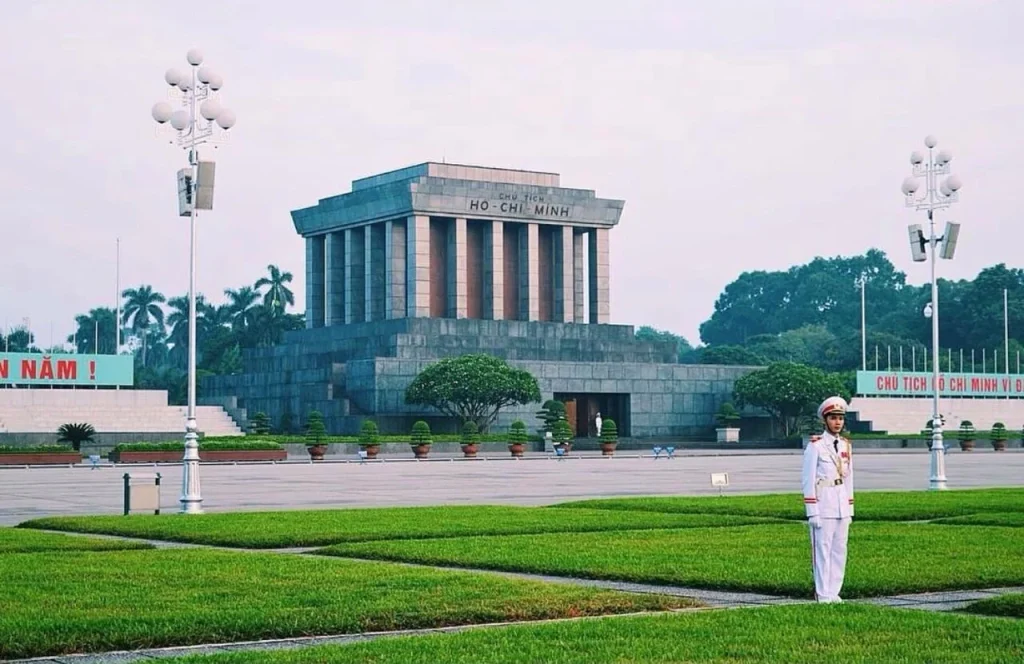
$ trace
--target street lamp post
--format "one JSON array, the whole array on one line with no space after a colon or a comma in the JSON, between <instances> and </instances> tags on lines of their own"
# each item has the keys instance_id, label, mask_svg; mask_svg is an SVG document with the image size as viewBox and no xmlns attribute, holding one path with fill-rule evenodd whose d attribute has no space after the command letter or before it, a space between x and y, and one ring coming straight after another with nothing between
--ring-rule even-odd
<instances>
[{"instance_id":1,"label":"street lamp post","mask_svg":"<svg viewBox=\"0 0 1024 664\"><path fill-rule=\"evenodd\" d=\"M203 65L203 53L194 47L185 55L190 69L184 73L174 68L166 71L164 79L182 108L174 110L169 102L163 101L153 105L151 115L160 126L169 122L175 133L170 142L188 150L189 168L179 172L179 215L189 215L190 232L188 351L188 397L181 499L181 513L198 513L202 512L196 413L196 223L197 209L212 209L213 162L199 162L198 145L213 142L218 127L222 130L229 130L235 123L235 113L223 107L214 95L223 85L222 77ZM201 191L200 180L207 191Z\"/></svg>"},{"instance_id":2,"label":"street lamp post","mask_svg":"<svg viewBox=\"0 0 1024 664\"><path fill-rule=\"evenodd\" d=\"M939 177L949 174L952 155L947 149L934 153L937 142L934 136L928 135L924 142L928 150L927 158L916 150L911 155L912 175L903 181L902 189L907 207L927 211L929 226L929 237L925 236L919 224L909 225L909 234L913 260L919 262L926 260L926 247L930 247L931 302L926 307L925 315L931 318L932 328L932 358L933 406L931 460L929 488L933 490L943 490L947 488L946 481L942 423L939 410L940 379L939 370L939 316L936 265L937 256L952 260L959 233L959 225L948 221L943 236L936 236L935 230L934 211L948 207L958 200L958 192L963 184L957 176L949 176L939 184ZM919 178L925 178L925 188L920 197L915 194L919 188Z\"/></svg>"}]
</instances>

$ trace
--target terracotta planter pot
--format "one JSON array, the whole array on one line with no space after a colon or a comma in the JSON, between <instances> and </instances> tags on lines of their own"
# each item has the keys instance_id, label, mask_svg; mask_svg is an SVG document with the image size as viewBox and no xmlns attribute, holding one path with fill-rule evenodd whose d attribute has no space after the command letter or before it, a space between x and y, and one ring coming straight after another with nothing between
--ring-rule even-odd
<instances>
[{"instance_id":1,"label":"terracotta planter pot","mask_svg":"<svg viewBox=\"0 0 1024 664\"><path fill-rule=\"evenodd\" d=\"M475 442L470 444L463 444L461 448L466 458L476 458L478 450L478 446Z\"/></svg>"},{"instance_id":2,"label":"terracotta planter pot","mask_svg":"<svg viewBox=\"0 0 1024 664\"><path fill-rule=\"evenodd\" d=\"M602 456L613 456L617 446L617 442L602 442L601 446Z\"/></svg>"},{"instance_id":3,"label":"terracotta planter pot","mask_svg":"<svg viewBox=\"0 0 1024 664\"><path fill-rule=\"evenodd\" d=\"M424 459L428 457L430 446L429 444L414 444L412 446L415 458L420 459Z\"/></svg>"},{"instance_id":4,"label":"terracotta planter pot","mask_svg":"<svg viewBox=\"0 0 1024 664\"><path fill-rule=\"evenodd\" d=\"M30 464L34 465L53 464L58 464L62 465L78 463L82 460L80 453L76 452L68 452L64 453L22 453L0 454L0 465L21 465Z\"/></svg>"},{"instance_id":5,"label":"terracotta planter pot","mask_svg":"<svg viewBox=\"0 0 1024 664\"><path fill-rule=\"evenodd\" d=\"M992 444L995 451L1005 451L1007 447L1007 440L992 440Z\"/></svg>"},{"instance_id":6,"label":"terracotta planter pot","mask_svg":"<svg viewBox=\"0 0 1024 664\"><path fill-rule=\"evenodd\" d=\"M508 445L510 452L513 457L522 457L524 453L524 445L521 443L512 443Z\"/></svg>"},{"instance_id":7,"label":"terracotta planter pot","mask_svg":"<svg viewBox=\"0 0 1024 664\"><path fill-rule=\"evenodd\" d=\"M319 444L315 445L311 445L307 446L312 461L323 460L325 454L327 449L327 445L323 444Z\"/></svg>"},{"instance_id":8,"label":"terracotta planter pot","mask_svg":"<svg viewBox=\"0 0 1024 664\"><path fill-rule=\"evenodd\" d=\"M373 459L377 458L380 448L379 444L373 444L369 445L365 445L364 448L366 452L366 457L369 459Z\"/></svg>"},{"instance_id":9,"label":"terracotta planter pot","mask_svg":"<svg viewBox=\"0 0 1024 664\"><path fill-rule=\"evenodd\" d=\"M961 450L967 452L973 450L975 445L975 441L971 440L960 440L959 443Z\"/></svg>"}]
</instances>

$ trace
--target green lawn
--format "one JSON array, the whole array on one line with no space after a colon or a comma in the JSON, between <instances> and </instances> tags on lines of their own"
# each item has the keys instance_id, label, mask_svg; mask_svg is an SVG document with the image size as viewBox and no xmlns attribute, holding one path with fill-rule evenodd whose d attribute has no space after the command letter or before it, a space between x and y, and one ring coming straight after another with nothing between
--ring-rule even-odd
<instances>
[{"instance_id":1,"label":"green lawn","mask_svg":"<svg viewBox=\"0 0 1024 664\"><path fill-rule=\"evenodd\" d=\"M27 553L49 551L82 551L138 549L153 548L149 544L138 542L130 542L25 530L6 527L0 527L0 554L17 553Z\"/></svg>"},{"instance_id":2,"label":"green lawn","mask_svg":"<svg viewBox=\"0 0 1024 664\"><path fill-rule=\"evenodd\" d=\"M485 568L720 589L729 589L808 597L812 594L808 527L803 524L785 523L724 528L504 536L375 542L335 545L320 552L330 555ZM1024 583L1023 537L1021 529L987 527L965 528L931 525L868 522L854 524L851 530L849 560L843 593L845 597L872 596L945 589L994 587ZM941 551L942 565L934 565L934 556Z\"/></svg>"},{"instance_id":3,"label":"green lawn","mask_svg":"<svg viewBox=\"0 0 1024 664\"><path fill-rule=\"evenodd\" d=\"M973 514L956 517L951 517L935 520L933 523L949 525L962 525L973 526L978 525L1012 527L1024 527L1024 512L1008 512L1004 513L985 513Z\"/></svg>"},{"instance_id":4,"label":"green lawn","mask_svg":"<svg viewBox=\"0 0 1024 664\"><path fill-rule=\"evenodd\" d=\"M233 513L71 517L50 517L25 522L18 527L110 534L152 539L252 548L278 548L391 539L403 539L555 532L582 532L633 529L699 527L767 522L766 518L738 516L724 518L690 514L666 514L587 509L548 510L543 508L481 505L477 506L454 506Z\"/></svg>"},{"instance_id":5,"label":"green lawn","mask_svg":"<svg viewBox=\"0 0 1024 664\"><path fill-rule=\"evenodd\" d=\"M984 512L1024 512L1024 488L980 489L944 491L894 492L856 491L856 518L862 520L883 520L892 521L923 520L974 514ZM548 509L580 508L671 513L691 513L748 515L795 519L805 519L805 511L801 496L795 493L733 496L684 497L647 497L574 501L552 506Z\"/></svg>"},{"instance_id":6,"label":"green lawn","mask_svg":"<svg viewBox=\"0 0 1024 664\"><path fill-rule=\"evenodd\" d=\"M1013 617L1016 618L1024 618L1024 594L1018 593L1012 593L989 599L981 600L970 605L963 610L967 612L987 615Z\"/></svg>"},{"instance_id":7,"label":"green lawn","mask_svg":"<svg viewBox=\"0 0 1024 664\"><path fill-rule=\"evenodd\" d=\"M1020 662L1024 656L1024 644L1019 623L974 617L846 604L825 606L805 605L650 616L612 618L475 630L452 634L391 638L342 646L325 646L286 651L228 654L172 660L178 664L239 664L247 662L274 664L352 664L356 663L395 664L601 664L697 662L731 664L738 662L804 664L828 662L947 662L989 664Z\"/></svg>"},{"instance_id":8,"label":"green lawn","mask_svg":"<svg viewBox=\"0 0 1024 664\"><path fill-rule=\"evenodd\" d=\"M143 551L77 552L73 557L60 552L0 556L0 659L308 635L351 633L499 621L565 617L693 606L693 602L684 598L620 593L564 585L515 580L487 574L415 568L396 565L263 553L168 549Z\"/></svg>"}]
</instances>

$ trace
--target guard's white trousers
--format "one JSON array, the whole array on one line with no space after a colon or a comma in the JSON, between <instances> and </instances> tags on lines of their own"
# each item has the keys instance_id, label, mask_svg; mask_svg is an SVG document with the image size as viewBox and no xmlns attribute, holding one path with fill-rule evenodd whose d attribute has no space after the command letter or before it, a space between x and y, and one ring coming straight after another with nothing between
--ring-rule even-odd
<instances>
[{"instance_id":1,"label":"guard's white trousers","mask_svg":"<svg viewBox=\"0 0 1024 664\"><path fill-rule=\"evenodd\" d=\"M834 601L838 599L844 581L849 528L852 518L822 518L820 529L809 525L811 538L813 575L816 599L821 602Z\"/></svg>"}]
</instances>

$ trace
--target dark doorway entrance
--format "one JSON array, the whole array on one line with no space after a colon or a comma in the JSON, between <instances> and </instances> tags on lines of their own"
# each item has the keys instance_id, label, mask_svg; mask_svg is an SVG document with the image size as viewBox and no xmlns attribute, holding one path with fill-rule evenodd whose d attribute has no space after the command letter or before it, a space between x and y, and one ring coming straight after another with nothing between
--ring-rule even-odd
<instances>
[{"instance_id":1,"label":"dark doorway entrance","mask_svg":"<svg viewBox=\"0 0 1024 664\"><path fill-rule=\"evenodd\" d=\"M573 429L575 438L592 438L597 436L595 420L599 411L603 420L613 419L617 426L619 437L626 437L630 435L630 394L584 393L555 393L553 398L566 404L566 418Z\"/></svg>"}]
</instances>

